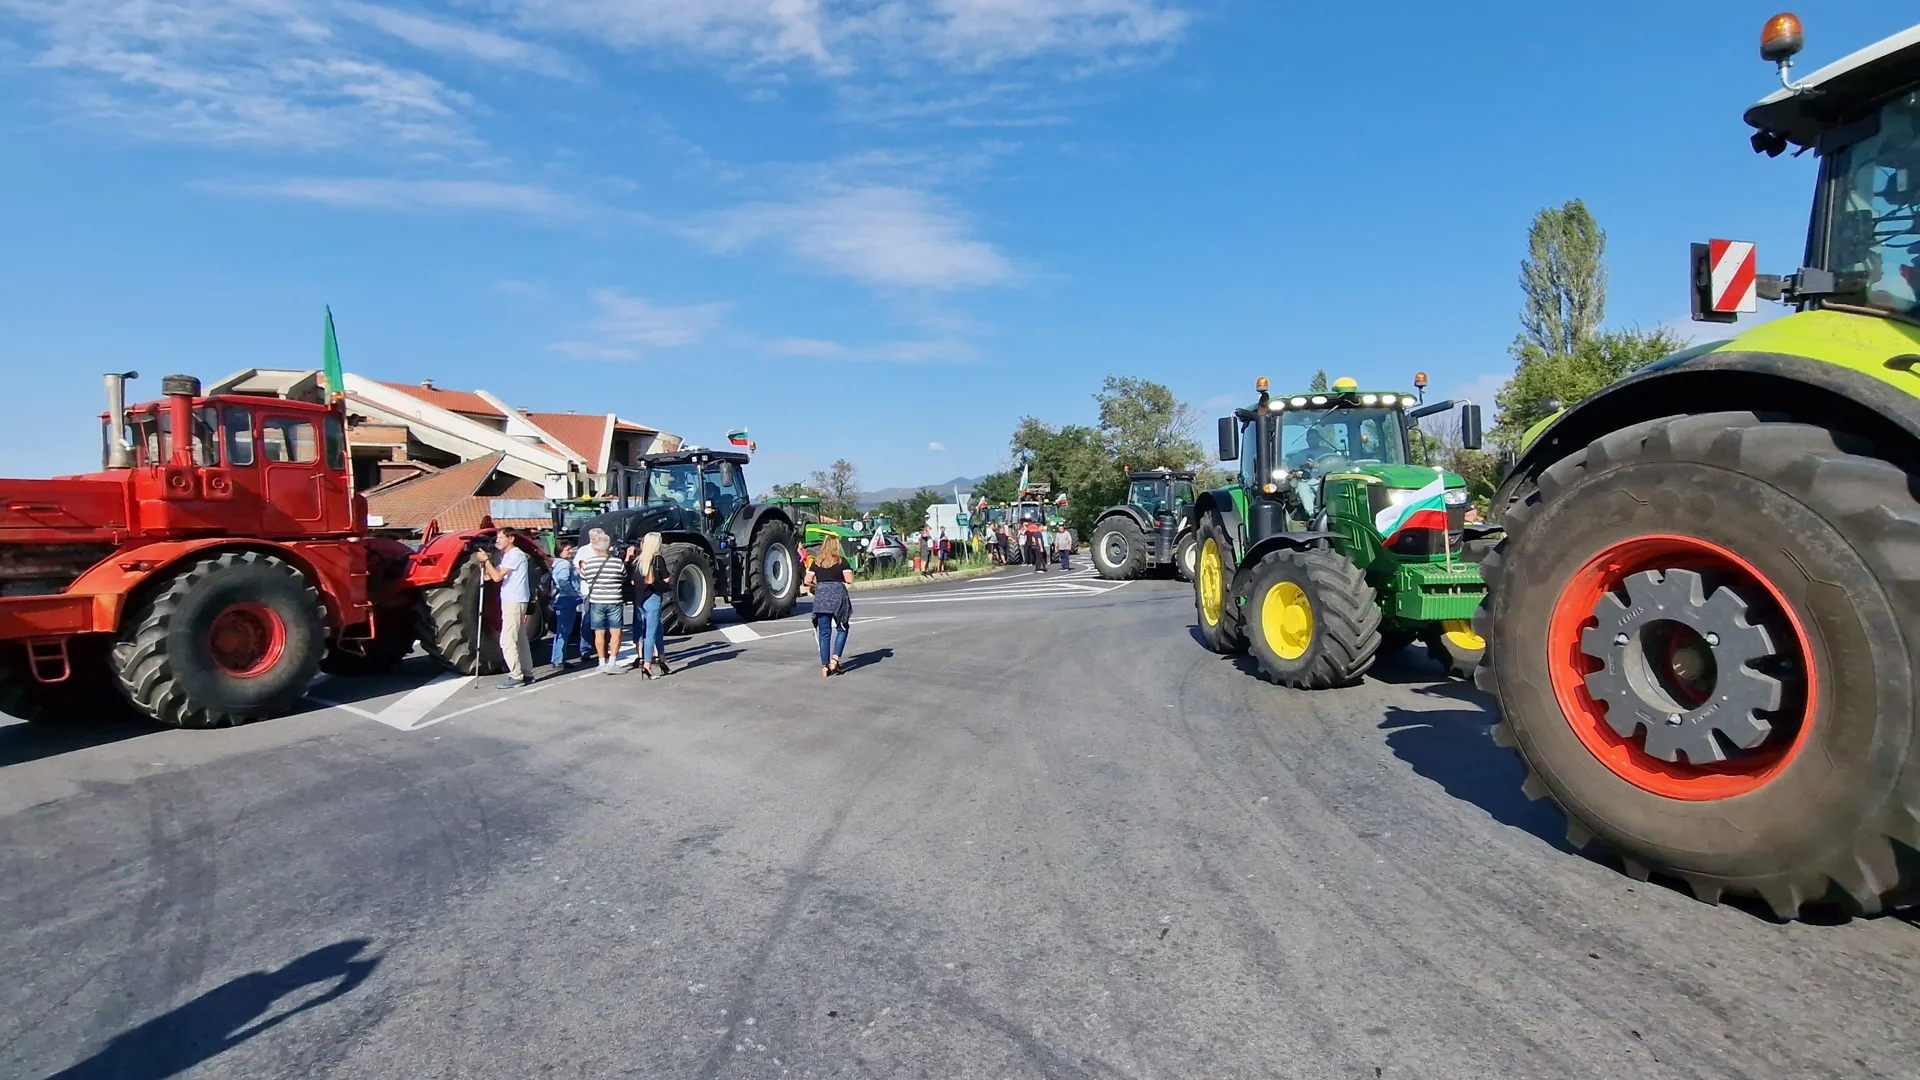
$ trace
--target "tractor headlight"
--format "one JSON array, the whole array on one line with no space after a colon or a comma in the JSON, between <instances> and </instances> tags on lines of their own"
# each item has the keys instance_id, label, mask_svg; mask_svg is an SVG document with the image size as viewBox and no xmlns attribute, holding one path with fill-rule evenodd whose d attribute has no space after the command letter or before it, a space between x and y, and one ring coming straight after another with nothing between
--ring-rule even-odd
<instances>
[{"instance_id":1,"label":"tractor headlight","mask_svg":"<svg viewBox=\"0 0 1920 1080\"><path fill-rule=\"evenodd\" d=\"M1328 403L1329 398L1323 395L1314 395L1310 400L1314 406L1323 406Z\"/></svg>"},{"instance_id":2,"label":"tractor headlight","mask_svg":"<svg viewBox=\"0 0 1920 1080\"><path fill-rule=\"evenodd\" d=\"M1384 395L1380 398L1380 403L1385 406L1394 406L1400 403L1400 397L1390 394Z\"/></svg>"},{"instance_id":3,"label":"tractor headlight","mask_svg":"<svg viewBox=\"0 0 1920 1080\"><path fill-rule=\"evenodd\" d=\"M1280 399L1271 399L1268 406L1270 412L1279 412L1284 410L1286 406L1285 401Z\"/></svg>"},{"instance_id":4,"label":"tractor headlight","mask_svg":"<svg viewBox=\"0 0 1920 1080\"><path fill-rule=\"evenodd\" d=\"M1305 407L1308 403L1308 398L1301 396L1291 398L1288 403L1291 407L1298 408Z\"/></svg>"},{"instance_id":5,"label":"tractor headlight","mask_svg":"<svg viewBox=\"0 0 1920 1080\"><path fill-rule=\"evenodd\" d=\"M1387 499L1389 506L1397 508L1412 502L1418 489L1396 489L1388 492Z\"/></svg>"},{"instance_id":6,"label":"tractor headlight","mask_svg":"<svg viewBox=\"0 0 1920 1080\"><path fill-rule=\"evenodd\" d=\"M1466 504L1469 500L1465 488L1454 488L1445 490L1444 501L1447 506L1457 506Z\"/></svg>"},{"instance_id":7,"label":"tractor headlight","mask_svg":"<svg viewBox=\"0 0 1920 1080\"><path fill-rule=\"evenodd\" d=\"M1287 480L1289 476L1289 471L1284 468L1275 468L1270 474L1271 479L1276 482L1283 482Z\"/></svg>"},{"instance_id":8,"label":"tractor headlight","mask_svg":"<svg viewBox=\"0 0 1920 1080\"><path fill-rule=\"evenodd\" d=\"M1377 404L1380 400L1377 394L1364 394L1361 398L1361 403L1366 406L1372 406Z\"/></svg>"}]
</instances>

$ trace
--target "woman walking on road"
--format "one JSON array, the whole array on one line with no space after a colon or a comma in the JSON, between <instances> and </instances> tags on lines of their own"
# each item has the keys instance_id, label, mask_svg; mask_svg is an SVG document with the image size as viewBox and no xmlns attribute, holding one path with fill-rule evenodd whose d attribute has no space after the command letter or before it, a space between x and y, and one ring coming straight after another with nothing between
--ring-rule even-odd
<instances>
[{"instance_id":1,"label":"woman walking on road","mask_svg":"<svg viewBox=\"0 0 1920 1080\"><path fill-rule=\"evenodd\" d=\"M635 600L635 618L639 668L647 679L671 673L665 659L663 643L663 599L672 586L672 580L661 552L662 541L659 533L646 533L642 540L637 557L630 566L631 578Z\"/></svg>"},{"instance_id":2,"label":"woman walking on road","mask_svg":"<svg viewBox=\"0 0 1920 1080\"><path fill-rule=\"evenodd\" d=\"M823 677L838 673L850 626L852 606L848 586L852 577L842 554L838 536L828 535L823 541L814 565L806 574L805 584L813 593L812 616L818 642Z\"/></svg>"}]
</instances>

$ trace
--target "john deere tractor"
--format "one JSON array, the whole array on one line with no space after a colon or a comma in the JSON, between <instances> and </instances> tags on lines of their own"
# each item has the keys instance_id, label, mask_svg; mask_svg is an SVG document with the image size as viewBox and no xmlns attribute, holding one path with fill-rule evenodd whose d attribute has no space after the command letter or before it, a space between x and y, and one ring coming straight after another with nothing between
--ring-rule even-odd
<instances>
[{"instance_id":1,"label":"john deere tractor","mask_svg":"<svg viewBox=\"0 0 1920 1080\"><path fill-rule=\"evenodd\" d=\"M849 565L858 571L862 551L861 532L850 525L825 521L821 512L822 499L817 496L786 496L766 499L767 506L780 508L792 518L799 532L798 541L806 549L814 552L829 534L840 539L843 554Z\"/></svg>"},{"instance_id":2,"label":"john deere tractor","mask_svg":"<svg viewBox=\"0 0 1920 1080\"><path fill-rule=\"evenodd\" d=\"M1467 494L1461 477L1416 461L1408 431L1419 418L1461 408L1462 442L1471 449L1480 445L1479 406L1453 400L1420 407L1412 394L1361 391L1352 379L1339 379L1329 391L1273 396L1262 377L1255 404L1219 421L1219 457L1240 464L1237 484L1201 494L1194 507L1198 541L1194 598L1205 647L1224 654L1250 650L1269 681L1305 690L1352 684L1368 670L1380 650L1420 642L1456 677L1470 676L1485 646L1468 622L1485 592L1478 566L1468 561Z\"/></svg>"},{"instance_id":3,"label":"john deere tractor","mask_svg":"<svg viewBox=\"0 0 1920 1080\"><path fill-rule=\"evenodd\" d=\"M1524 758L1529 796L1549 798L1567 814L1571 842L1602 845L1638 879L1658 873L1712 903L1731 893L1758 897L1780 918L1795 918L1809 902L1865 914L1914 899L1920 879L1920 291L1920 26L1905 31L1792 82L1791 59L1802 43L1799 19L1783 14L1766 21L1760 52L1778 65L1783 86L1746 111L1756 151L1814 150L1820 166L1804 265L1782 278L1756 274L1750 244L1698 244L1693 285L1697 318L1720 321L1776 297L1798 312L1669 357L1575 404L1534 436L1497 495L1507 536L1485 562L1491 597L1476 623L1492 641L1478 681L1497 698L1503 717L1494 737Z\"/></svg>"},{"instance_id":4,"label":"john deere tractor","mask_svg":"<svg viewBox=\"0 0 1920 1080\"><path fill-rule=\"evenodd\" d=\"M1128 503L1102 510L1095 522L1091 550L1094 565L1100 576L1112 580L1129 580L1161 567L1171 567L1182 580L1192 580L1196 545L1192 513L1195 498L1192 471L1160 469L1128 472Z\"/></svg>"}]
</instances>

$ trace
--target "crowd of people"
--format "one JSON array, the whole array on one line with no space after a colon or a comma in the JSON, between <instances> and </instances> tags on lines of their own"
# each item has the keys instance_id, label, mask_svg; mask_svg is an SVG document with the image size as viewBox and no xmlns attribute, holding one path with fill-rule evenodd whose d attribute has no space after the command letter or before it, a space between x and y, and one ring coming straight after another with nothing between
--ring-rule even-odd
<instances>
[{"instance_id":1,"label":"crowd of people","mask_svg":"<svg viewBox=\"0 0 1920 1080\"><path fill-rule=\"evenodd\" d=\"M648 680L671 673L663 643L668 598L675 582L658 533L646 533L637 544L616 545L606 530L593 528L584 547L563 539L550 566L552 634L548 665L558 675L586 665L589 655L599 673L614 674L637 670ZM535 682L530 628L534 602L530 562L518 529L503 527L496 531L494 549L478 549L472 557L488 581L497 585L500 614L498 641L508 675L496 688L513 689ZM803 588L813 593L812 613L823 677L839 673L851 623L853 571L837 536L828 535L805 568ZM1066 527L1029 522L988 526L977 538L995 565L1029 565L1033 572L1070 568L1075 539ZM955 543L944 528L923 527L911 540L923 574L945 573L956 556ZM623 641L634 644L630 656L621 656Z\"/></svg>"},{"instance_id":2,"label":"crowd of people","mask_svg":"<svg viewBox=\"0 0 1920 1080\"><path fill-rule=\"evenodd\" d=\"M1035 572L1045 572L1057 563L1059 569L1071 571L1071 556L1076 548L1076 542L1070 530L1063 524L1052 525L1031 521L1012 524L996 523L988 527L985 540L990 560L996 565L1027 565Z\"/></svg>"}]
</instances>

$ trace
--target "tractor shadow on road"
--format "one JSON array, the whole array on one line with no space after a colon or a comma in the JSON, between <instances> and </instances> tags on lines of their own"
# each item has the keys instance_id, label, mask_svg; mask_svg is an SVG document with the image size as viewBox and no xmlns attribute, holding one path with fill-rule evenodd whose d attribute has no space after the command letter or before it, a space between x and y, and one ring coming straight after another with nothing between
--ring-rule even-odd
<instances>
[{"instance_id":1,"label":"tractor shadow on road","mask_svg":"<svg viewBox=\"0 0 1920 1080\"><path fill-rule=\"evenodd\" d=\"M1447 794L1479 807L1499 823L1523 831L1566 853L1576 852L1565 838L1565 819L1546 802L1529 800L1521 790L1526 771L1516 754L1491 742L1491 727L1498 720L1490 697L1464 682L1446 679L1421 655L1404 653L1381 659L1369 676L1384 682L1407 685L1415 695L1457 705L1451 708L1416 709L1389 704L1380 725L1389 749L1419 775L1440 785Z\"/></svg>"},{"instance_id":2,"label":"tractor shadow on road","mask_svg":"<svg viewBox=\"0 0 1920 1080\"><path fill-rule=\"evenodd\" d=\"M16 765L169 730L165 727L145 719L127 709L83 718L60 724L37 724L23 723L0 725L0 767Z\"/></svg>"},{"instance_id":3,"label":"tractor shadow on road","mask_svg":"<svg viewBox=\"0 0 1920 1080\"><path fill-rule=\"evenodd\" d=\"M241 975L158 1017L113 1037L95 1055L53 1076L50 1080L157 1080L178 1075L304 1012L326 1005L359 987L382 961L379 955L356 959L371 943L364 939L348 939L315 950L274 971L256 971ZM322 993L274 1011L277 1004L304 989L334 983Z\"/></svg>"}]
</instances>

